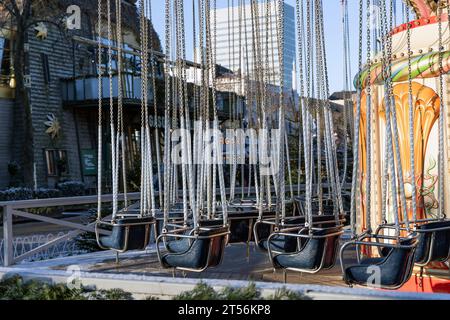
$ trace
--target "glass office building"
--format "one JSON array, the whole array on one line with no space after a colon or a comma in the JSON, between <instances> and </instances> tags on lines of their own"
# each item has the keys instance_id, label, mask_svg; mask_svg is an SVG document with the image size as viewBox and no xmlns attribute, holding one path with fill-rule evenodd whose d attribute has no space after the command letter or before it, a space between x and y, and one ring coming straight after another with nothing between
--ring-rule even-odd
<instances>
[{"instance_id":1,"label":"glass office building","mask_svg":"<svg viewBox=\"0 0 450 320\"><path fill-rule=\"evenodd\" d=\"M277 21L279 14L277 1L271 1L267 4L261 1L253 7L249 4L217 9L215 14L217 32L216 63L238 73L242 70L242 74L248 76L252 79L256 79L257 70L263 69L271 84L280 86L280 71ZM283 33L284 31L284 45L283 49L284 67L282 73L284 80L284 90L293 90L294 64L296 51L295 46L295 9L291 6L284 3L284 11L285 15ZM210 15L215 15L213 10Z\"/></svg>"}]
</instances>

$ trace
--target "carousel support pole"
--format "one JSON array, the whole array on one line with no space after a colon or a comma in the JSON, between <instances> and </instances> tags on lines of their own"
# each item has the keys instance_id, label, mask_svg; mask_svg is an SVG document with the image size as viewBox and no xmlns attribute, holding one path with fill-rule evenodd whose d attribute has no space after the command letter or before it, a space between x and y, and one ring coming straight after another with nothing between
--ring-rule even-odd
<instances>
[{"instance_id":1,"label":"carousel support pole","mask_svg":"<svg viewBox=\"0 0 450 320\"><path fill-rule=\"evenodd\" d=\"M373 156L374 164L373 162L374 173L376 177L381 177L383 173L382 167L381 136L380 128L379 113L379 100L380 94L378 86L374 91L373 97L374 101L373 105L375 109L371 112L374 116L374 123L371 125L374 129L373 152ZM381 220L382 204L382 179L376 179L372 183L376 183L375 194L372 199L376 202L371 208L376 208L376 213L372 215L373 219L376 219L372 222L375 226Z\"/></svg>"}]
</instances>

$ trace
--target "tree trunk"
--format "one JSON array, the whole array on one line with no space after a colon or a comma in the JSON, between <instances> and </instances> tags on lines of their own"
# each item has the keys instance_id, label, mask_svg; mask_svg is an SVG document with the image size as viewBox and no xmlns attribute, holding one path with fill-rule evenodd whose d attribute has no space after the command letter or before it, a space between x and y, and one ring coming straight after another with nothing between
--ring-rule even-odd
<instances>
[{"instance_id":1,"label":"tree trunk","mask_svg":"<svg viewBox=\"0 0 450 320\"><path fill-rule=\"evenodd\" d=\"M21 17L17 17L17 27L14 48L14 66L16 82L15 96L15 112L19 114L15 119L21 119L21 136L18 140L22 144L20 153L22 157L21 161L23 172L23 176L24 184L28 187L34 187L34 133L31 108L29 93L29 88L25 87L25 75L27 71L27 65L25 47L26 31L25 22Z\"/></svg>"}]
</instances>

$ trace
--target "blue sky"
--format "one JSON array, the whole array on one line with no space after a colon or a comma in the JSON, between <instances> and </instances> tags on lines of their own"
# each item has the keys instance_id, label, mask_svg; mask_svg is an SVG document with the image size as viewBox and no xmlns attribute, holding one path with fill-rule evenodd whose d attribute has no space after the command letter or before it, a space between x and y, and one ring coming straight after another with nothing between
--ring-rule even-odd
<instances>
[{"instance_id":1,"label":"blue sky","mask_svg":"<svg viewBox=\"0 0 450 320\"><path fill-rule=\"evenodd\" d=\"M342 41L343 37L342 32L341 0L323 0L326 38L326 44L330 84L330 92L338 91L343 89L343 48ZM350 36L352 56L352 70L354 74L357 70L358 38L358 0L348 0L349 5L350 27ZM164 42L164 0L152 0L153 22L156 30L160 37L163 44ZM192 31L192 0L185 0L185 13L186 43L187 57L192 60L193 54L193 50L191 37ZM217 0L217 7L226 7L228 2L233 0ZM286 0L285 2L295 7L296 0ZM400 4L402 0L396 0L398 7L398 12L401 14ZM238 3L236 0L233 2Z\"/></svg>"}]
</instances>

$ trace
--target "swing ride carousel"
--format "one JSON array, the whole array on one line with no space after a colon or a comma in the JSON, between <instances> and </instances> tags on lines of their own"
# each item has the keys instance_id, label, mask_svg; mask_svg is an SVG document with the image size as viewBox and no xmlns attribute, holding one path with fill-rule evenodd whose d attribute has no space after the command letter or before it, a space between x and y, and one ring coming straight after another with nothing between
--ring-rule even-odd
<instances>
[{"instance_id":1,"label":"swing ride carousel","mask_svg":"<svg viewBox=\"0 0 450 320\"><path fill-rule=\"evenodd\" d=\"M98 180L99 199L96 237L99 247L105 250L102 260L84 264L81 256L78 262L86 272L96 272L215 279L230 279L339 286L358 286L419 292L450 292L449 262L450 248L450 223L445 214L450 208L448 189L449 181L450 119L445 111L447 104L447 73L450 69L450 36L447 4L438 6L435 1L408 1L404 24L395 27L394 1L380 0L381 50L371 53L371 1L359 0L359 71L355 79L356 94L345 99L344 117L349 135L353 166L345 152L344 161L338 158L334 120L330 104L323 8L322 0L296 0L298 88L298 166L295 178L286 127L286 92L282 76L276 93L269 85L274 77L264 65L272 65L277 57L281 75L284 68L283 50L270 50L267 39L273 36L281 49L284 45L284 9L278 10L276 21L268 13L273 5L283 9L283 1L263 1L259 10L256 1L232 11L238 18L233 20L242 31L237 36L242 49L248 45L247 33L251 34L254 51L250 66L248 52L240 50L235 64L253 70L254 79L238 73L239 94L232 105L232 119L243 129L258 132L258 146L244 153L245 164L240 163L236 137L232 142L231 163L223 162L223 140L218 133L226 129L218 119L217 100L215 0L193 1L194 48L202 48L200 56L195 52L195 61L200 61L200 85L189 91L186 79L186 43L184 1L165 0L165 54L161 60L147 47L153 40L149 27L152 15L151 1L140 0L142 81L141 126L141 199L136 203L127 202L125 162L127 151L124 144L121 71L122 55L121 7L99 0L98 30L109 42L108 71L99 73L99 82L110 80L110 90L118 90L119 96L106 111L101 97L99 103L99 138L104 118L110 122L113 203L111 215L101 203L103 173L100 165ZM351 80L348 7L347 1L342 1L346 90L350 91ZM164 130L150 128L149 117L159 109L151 95L164 95ZM164 66L164 91L159 93L155 81L157 62ZM118 81L113 84L113 48L117 48ZM99 140L98 164L102 163L104 141ZM111 28L113 11L119 22L115 31ZM351 201L345 202L347 186L351 186ZM250 13L257 23L247 23L246 15ZM124 194L124 202L118 202L119 192ZM265 157L271 160L268 165L259 160Z\"/></svg>"},{"instance_id":2,"label":"swing ride carousel","mask_svg":"<svg viewBox=\"0 0 450 320\"><path fill-rule=\"evenodd\" d=\"M393 23L394 17L382 0L381 9L382 32L387 36L382 40L381 51L374 56L368 55L364 67L360 51L360 71L355 80L358 96L355 106L356 121L355 134L358 138L355 151L354 176L360 170L361 179L352 181L359 197L352 209L354 220L352 235L357 238L353 243L359 244L362 255L369 258L358 261L360 266L354 270L343 267L345 281L355 284L366 278L360 271L368 271L364 264L381 265L381 279L383 274L394 279L394 266L408 270L406 274L397 273L398 279L385 287L407 291L430 292L449 292L450 223L446 215L450 208L448 192L449 174L449 134L447 129L450 122L446 109L448 102L447 84L449 67L449 7L447 1L407 1L416 17L413 18L409 10L405 10L404 24L395 27ZM352 243L348 242L341 250L341 255ZM393 240L395 244L386 248L385 243ZM370 30L366 36L370 45Z\"/></svg>"}]
</instances>

